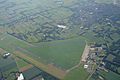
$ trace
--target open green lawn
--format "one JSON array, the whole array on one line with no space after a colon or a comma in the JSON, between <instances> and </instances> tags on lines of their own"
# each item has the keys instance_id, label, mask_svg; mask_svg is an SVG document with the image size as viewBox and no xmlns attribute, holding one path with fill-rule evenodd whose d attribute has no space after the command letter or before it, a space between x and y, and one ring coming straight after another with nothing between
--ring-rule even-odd
<instances>
[{"instance_id":1,"label":"open green lawn","mask_svg":"<svg viewBox=\"0 0 120 80\"><path fill-rule=\"evenodd\" d=\"M9 35L5 34L4 34L0 36L0 39L4 37L5 37L4 40L0 40L0 45L1 43L0 47L4 49L9 52L12 52L16 50L16 49L22 51L24 53L28 54L35 59L43 62L49 63L53 63L58 67L64 69L68 69L79 63L80 59L81 56L85 46L85 39L82 37L78 37L66 40L62 40L49 42L44 42L37 44L32 44L35 46L30 45L27 43L23 41L17 39ZM80 67L74 70L70 71L70 73L68 73L64 80L75 80L73 79L79 80L81 78L83 80L85 80L87 78L88 74L83 68L82 64ZM18 67L23 67L23 66L28 64L23 61L24 60L20 60L16 63L21 66ZM17 48L22 48L20 49ZM81 76L86 76L84 77Z\"/></svg>"},{"instance_id":2,"label":"open green lawn","mask_svg":"<svg viewBox=\"0 0 120 80\"><path fill-rule=\"evenodd\" d=\"M26 66L30 64L26 62L22 59L20 59L16 61L18 68L21 68Z\"/></svg>"},{"instance_id":3,"label":"open green lawn","mask_svg":"<svg viewBox=\"0 0 120 80\"><path fill-rule=\"evenodd\" d=\"M62 68L65 69L71 68L73 66L79 63L80 59L81 56L84 49L85 43L84 39L80 37L77 38L76 38L65 40L58 41L48 42L42 43L35 45L38 47L33 47L26 49L29 51L35 54L34 56L36 56L36 58L40 58L40 60L42 60L46 62L53 63L57 66Z\"/></svg>"},{"instance_id":4,"label":"open green lawn","mask_svg":"<svg viewBox=\"0 0 120 80\"><path fill-rule=\"evenodd\" d=\"M1 35L0 36L0 48L2 48L7 51L9 52L13 52L17 47L15 46L19 46L25 48L26 48L30 46L29 44L25 42L15 38L16 37L13 37L7 34L3 34Z\"/></svg>"},{"instance_id":5,"label":"open green lawn","mask_svg":"<svg viewBox=\"0 0 120 80\"><path fill-rule=\"evenodd\" d=\"M17 39L9 35L6 34L1 36L0 36L1 39L2 37L2 36L7 37L3 39L5 40L0 40L0 45L1 43L0 47L6 50L7 51L12 52L16 50L20 50L20 51L28 54L35 59L36 59L43 62L47 63L51 63L55 65L60 68L64 69L68 69L79 63L80 59L81 56L85 46L85 40L81 37L74 38L66 40L62 40L50 42L44 42L37 44L32 44L35 46L30 45L23 41ZM20 48L22 49L19 49Z\"/></svg>"},{"instance_id":6,"label":"open green lawn","mask_svg":"<svg viewBox=\"0 0 120 80\"><path fill-rule=\"evenodd\" d=\"M87 79L89 75L85 70L83 67L83 65L80 66L80 67L73 70L69 73L67 75L65 78L65 79L62 80L86 80Z\"/></svg>"}]
</instances>

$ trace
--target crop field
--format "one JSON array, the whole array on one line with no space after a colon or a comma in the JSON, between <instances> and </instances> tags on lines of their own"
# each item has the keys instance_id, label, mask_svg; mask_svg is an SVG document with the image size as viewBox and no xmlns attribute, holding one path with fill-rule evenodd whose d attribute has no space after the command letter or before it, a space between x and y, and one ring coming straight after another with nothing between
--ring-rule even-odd
<instances>
[{"instance_id":1,"label":"crop field","mask_svg":"<svg viewBox=\"0 0 120 80\"><path fill-rule=\"evenodd\" d=\"M45 61L46 62L48 62L48 60L50 64L51 62L57 66L59 67L59 66L64 69L68 69L77 64L78 64L83 51L85 46L85 42L83 38L81 37L79 38L75 38L67 40L58 41L42 43L35 45L39 48L34 47L28 48L28 52L29 51L35 54L36 57L41 59Z\"/></svg>"},{"instance_id":2,"label":"crop field","mask_svg":"<svg viewBox=\"0 0 120 80\"><path fill-rule=\"evenodd\" d=\"M4 58L0 57L0 65L1 63L0 67L0 71L3 75L4 76L8 79L5 80L14 80L15 78L15 77L12 73L16 71L18 71L18 70L15 60L11 57L10 57L6 59L2 59ZM1 73L0 75L1 77Z\"/></svg>"},{"instance_id":3,"label":"crop field","mask_svg":"<svg viewBox=\"0 0 120 80\"><path fill-rule=\"evenodd\" d=\"M15 58L17 66L20 70L23 69L28 66L31 66L29 63L22 59L16 57L16 60Z\"/></svg>"},{"instance_id":4,"label":"crop field","mask_svg":"<svg viewBox=\"0 0 120 80\"><path fill-rule=\"evenodd\" d=\"M12 68L15 68L16 66L16 65L15 61L11 58L9 58L6 60L2 58L0 58L1 61L0 62L1 66L0 64L0 69L2 72L6 72L8 70ZM8 68L8 66L9 66L9 67Z\"/></svg>"},{"instance_id":5,"label":"crop field","mask_svg":"<svg viewBox=\"0 0 120 80\"><path fill-rule=\"evenodd\" d=\"M109 4L114 2L114 0L95 0L96 2L101 3L105 3Z\"/></svg>"},{"instance_id":6,"label":"crop field","mask_svg":"<svg viewBox=\"0 0 120 80\"><path fill-rule=\"evenodd\" d=\"M20 2L16 0L15 1L7 0L8 1L3 0L0 2L4 4L0 6L0 8L2 13L0 15L1 18L0 22L0 26L6 30L8 34L9 34L19 39L23 40L27 42L33 43L34 42L39 42L48 41L59 40L63 39L70 38L71 32L67 29L71 27L76 25L71 25L71 22L69 21L69 17L73 15L73 12L68 8L66 7L71 6L77 2L77 0L76 1L72 0L69 1L65 0L66 1L60 0L52 0L54 1L48 0L41 0L38 4L37 2L38 0L33 1L29 0L26 1L22 0ZM57 25L64 25L68 28L64 30L57 28ZM75 35L76 34L72 33L73 34ZM7 14L6 12L7 9ZM7 27L9 28L4 28ZM4 7L5 6L7 7Z\"/></svg>"},{"instance_id":7,"label":"crop field","mask_svg":"<svg viewBox=\"0 0 120 80\"><path fill-rule=\"evenodd\" d=\"M28 69L30 70L24 71L23 75L24 74L25 77L26 75L26 80L30 80L37 75L38 75L42 74L42 70L41 72L38 68L35 67L31 67L33 68ZM31 72L32 72L32 73L31 74Z\"/></svg>"},{"instance_id":8,"label":"crop field","mask_svg":"<svg viewBox=\"0 0 120 80\"><path fill-rule=\"evenodd\" d=\"M26 54L32 58L39 61L44 63L45 64L51 64L61 69L66 70L78 64L80 60L80 58L84 49L85 45L85 43L84 38L80 37L66 40L55 41L51 42L45 42L37 44L31 44L31 45L25 42L13 37L9 35L4 34L2 35L1 36L2 39L2 36L7 37L3 39L5 40L0 40L1 46L0 44L1 48L2 48L12 53L13 52L17 50L22 52ZM23 63L23 67L25 65L27 65ZM7 42L9 43L6 43ZM20 62L21 64L21 61Z\"/></svg>"},{"instance_id":9,"label":"crop field","mask_svg":"<svg viewBox=\"0 0 120 80\"><path fill-rule=\"evenodd\" d=\"M16 50L20 50L21 52L25 52L26 54L28 53L32 58L32 56L36 58L34 59L39 59L43 61L43 62L52 63L52 61L54 65L59 66L64 69L68 69L77 64L79 61L85 46L85 42L83 38L82 37L76 38L65 40L50 42L45 42L38 44L30 45L29 47L29 44L28 44L23 41L18 40L15 38L11 36L7 35L6 35L7 37L3 40L0 41L1 45L0 46L4 49L8 49L6 50L12 52ZM9 43L6 43L7 42Z\"/></svg>"},{"instance_id":10,"label":"crop field","mask_svg":"<svg viewBox=\"0 0 120 80\"><path fill-rule=\"evenodd\" d=\"M119 80L120 78L120 76L117 74L111 71L108 73L104 71L102 71L101 70L100 75L105 77L105 79L110 80ZM93 80L95 79L90 79Z\"/></svg>"}]
</instances>

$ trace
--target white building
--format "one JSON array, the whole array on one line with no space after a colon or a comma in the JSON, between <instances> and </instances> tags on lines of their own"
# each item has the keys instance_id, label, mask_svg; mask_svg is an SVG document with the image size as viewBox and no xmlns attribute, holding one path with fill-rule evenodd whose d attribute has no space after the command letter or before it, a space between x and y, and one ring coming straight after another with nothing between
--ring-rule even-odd
<instances>
[{"instance_id":1,"label":"white building","mask_svg":"<svg viewBox=\"0 0 120 80\"><path fill-rule=\"evenodd\" d=\"M87 69L88 67L88 65L84 65L84 68Z\"/></svg>"},{"instance_id":2,"label":"white building","mask_svg":"<svg viewBox=\"0 0 120 80\"><path fill-rule=\"evenodd\" d=\"M24 77L22 73L21 72L17 79L18 80L24 80Z\"/></svg>"},{"instance_id":3,"label":"white building","mask_svg":"<svg viewBox=\"0 0 120 80\"><path fill-rule=\"evenodd\" d=\"M66 26L62 25L57 25L57 27L65 29L63 28L66 28Z\"/></svg>"}]
</instances>

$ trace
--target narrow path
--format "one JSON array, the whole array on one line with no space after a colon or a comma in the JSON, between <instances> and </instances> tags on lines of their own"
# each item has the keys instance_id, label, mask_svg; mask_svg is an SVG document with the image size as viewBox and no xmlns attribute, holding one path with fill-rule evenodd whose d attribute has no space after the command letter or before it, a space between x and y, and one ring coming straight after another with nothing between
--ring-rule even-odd
<instances>
[{"instance_id":1,"label":"narrow path","mask_svg":"<svg viewBox=\"0 0 120 80\"><path fill-rule=\"evenodd\" d=\"M23 72L33 67L34 66L30 64L28 65L23 67L18 70L21 72Z\"/></svg>"},{"instance_id":2,"label":"narrow path","mask_svg":"<svg viewBox=\"0 0 120 80\"><path fill-rule=\"evenodd\" d=\"M66 71L67 73L77 68L81 65L81 61L80 60L79 64L76 65Z\"/></svg>"},{"instance_id":3,"label":"narrow path","mask_svg":"<svg viewBox=\"0 0 120 80\"><path fill-rule=\"evenodd\" d=\"M77 68L81 65L82 59L86 57L87 55L86 54L86 50L87 52L89 48L87 44L87 41L85 39L86 44L82 55L80 58L80 59L79 63L66 71L67 73Z\"/></svg>"},{"instance_id":4,"label":"narrow path","mask_svg":"<svg viewBox=\"0 0 120 80\"><path fill-rule=\"evenodd\" d=\"M94 70L92 74L90 74L86 80L90 80L90 79L94 73L96 71Z\"/></svg>"}]
</instances>

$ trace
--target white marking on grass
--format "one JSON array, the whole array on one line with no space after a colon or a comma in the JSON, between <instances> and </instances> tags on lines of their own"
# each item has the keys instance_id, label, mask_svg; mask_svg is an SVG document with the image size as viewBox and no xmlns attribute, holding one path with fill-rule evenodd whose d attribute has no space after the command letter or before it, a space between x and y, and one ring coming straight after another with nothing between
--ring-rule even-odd
<instances>
[{"instance_id":1,"label":"white marking on grass","mask_svg":"<svg viewBox=\"0 0 120 80\"><path fill-rule=\"evenodd\" d=\"M1 40L3 40L7 37L2 37Z\"/></svg>"},{"instance_id":2,"label":"white marking on grass","mask_svg":"<svg viewBox=\"0 0 120 80\"><path fill-rule=\"evenodd\" d=\"M57 25L57 27L62 28L66 28L66 26L62 25Z\"/></svg>"}]
</instances>

